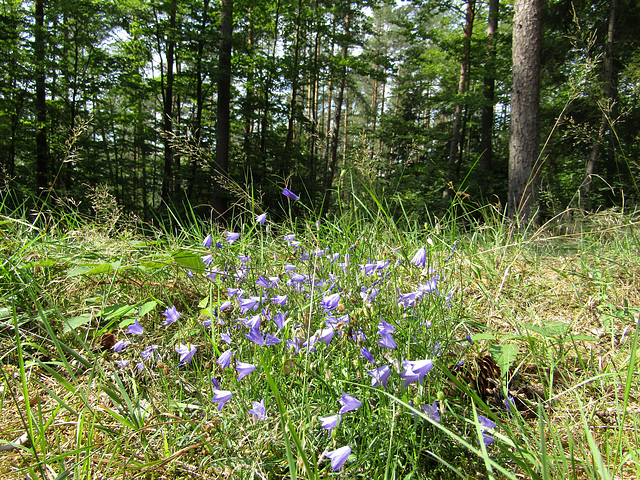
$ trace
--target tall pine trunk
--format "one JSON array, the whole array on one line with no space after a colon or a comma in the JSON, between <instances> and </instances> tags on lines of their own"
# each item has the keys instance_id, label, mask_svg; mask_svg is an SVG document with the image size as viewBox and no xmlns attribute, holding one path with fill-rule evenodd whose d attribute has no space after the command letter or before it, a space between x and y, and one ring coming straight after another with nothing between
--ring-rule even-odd
<instances>
[{"instance_id":1,"label":"tall pine trunk","mask_svg":"<svg viewBox=\"0 0 640 480\"><path fill-rule=\"evenodd\" d=\"M609 126L609 121L613 107L613 46L615 27L615 20L618 0L611 0L609 18L607 38L605 48L603 89L603 95L604 103L601 107L602 113L598 133L585 169L585 176L581 188L581 194L585 201L585 207L590 208L590 200L592 185L592 177L595 173L597 164L602 150L605 135Z\"/></svg>"},{"instance_id":2,"label":"tall pine trunk","mask_svg":"<svg viewBox=\"0 0 640 480\"><path fill-rule=\"evenodd\" d=\"M43 0L35 0L35 18L34 49L36 72L36 76L35 80L36 86L35 112L36 122L36 184L38 189L41 190L48 187L49 175L48 169L49 165L49 150L47 136L46 75L45 74L45 36Z\"/></svg>"},{"instance_id":3,"label":"tall pine trunk","mask_svg":"<svg viewBox=\"0 0 640 480\"><path fill-rule=\"evenodd\" d=\"M452 192L450 186L453 181L454 171L456 164L460 161L459 156L464 105L462 101L462 97L468 88L468 80L470 65L470 45L475 13L475 0L468 0L467 7L465 26L463 35L464 41L458 89L459 100L456 106L448 163L447 180L448 185L444 192L444 198L452 198Z\"/></svg>"},{"instance_id":4,"label":"tall pine trunk","mask_svg":"<svg viewBox=\"0 0 640 480\"><path fill-rule=\"evenodd\" d=\"M346 61L348 54L348 44L345 38L342 52L343 65L341 71L341 78L336 105L336 109L334 127L333 133L331 139L331 144L328 164L324 181L325 197L323 203L323 215L328 211L330 204L333 180L335 176L335 171L337 167L338 153L338 148L340 137L340 127L344 95L346 87L347 73ZM350 18L350 14L347 12L345 20L345 37L348 38L349 34Z\"/></svg>"},{"instance_id":5,"label":"tall pine trunk","mask_svg":"<svg viewBox=\"0 0 640 480\"><path fill-rule=\"evenodd\" d=\"M213 206L218 216L224 215L227 209L227 197L222 187L222 181L228 176L230 144L230 105L231 83L232 42L233 24L233 0L221 0L220 48L219 57L219 67L217 84L218 88L216 133L216 156L215 187Z\"/></svg>"},{"instance_id":6,"label":"tall pine trunk","mask_svg":"<svg viewBox=\"0 0 640 480\"><path fill-rule=\"evenodd\" d=\"M167 37L166 64L166 86L163 90L163 102L164 164L162 190L162 198L167 202L174 190L174 178L175 172L173 172L174 152L171 144L173 129L173 97L174 75L175 34L177 9L176 0L171 0L169 16L169 31Z\"/></svg>"},{"instance_id":7,"label":"tall pine trunk","mask_svg":"<svg viewBox=\"0 0 640 480\"><path fill-rule=\"evenodd\" d=\"M488 43L486 55L487 59L486 64L487 71L483 82L484 86L483 93L485 103L482 111L481 120L481 131L479 168L489 172L492 168L492 143L494 116L495 86L495 61L496 57L495 38L495 34L498 24L498 18L499 0L489 0L489 6L487 32Z\"/></svg>"},{"instance_id":8,"label":"tall pine trunk","mask_svg":"<svg viewBox=\"0 0 640 480\"><path fill-rule=\"evenodd\" d=\"M540 98L541 29L542 0L515 0L513 27L513 66L512 75L510 139L508 212L510 217L515 218L523 224L533 221L537 204L538 169L540 122L539 102Z\"/></svg>"}]
</instances>

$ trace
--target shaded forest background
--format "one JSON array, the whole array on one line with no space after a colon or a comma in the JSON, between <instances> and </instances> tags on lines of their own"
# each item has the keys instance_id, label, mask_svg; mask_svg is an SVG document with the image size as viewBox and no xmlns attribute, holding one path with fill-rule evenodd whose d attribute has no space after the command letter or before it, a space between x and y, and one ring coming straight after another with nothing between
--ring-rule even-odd
<instances>
[{"instance_id":1,"label":"shaded forest background","mask_svg":"<svg viewBox=\"0 0 640 480\"><path fill-rule=\"evenodd\" d=\"M508 178L513 3L500 0L386 2L382 1L238 0L109 0L0 0L0 157L5 192L11 188L15 196L48 195L84 206L93 186L107 185L121 206L147 220L169 204L179 211L191 205L199 216L223 215L247 194L255 200L253 209L276 211L285 185L319 213L333 211L342 203L341 191L385 199L392 210L419 218L445 210L455 198L505 208ZM546 0L543 15L540 115L542 153L539 160L540 210L547 217L570 206L592 210L638 203L640 170L640 11L635 0Z\"/></svg>"}]
</instances>

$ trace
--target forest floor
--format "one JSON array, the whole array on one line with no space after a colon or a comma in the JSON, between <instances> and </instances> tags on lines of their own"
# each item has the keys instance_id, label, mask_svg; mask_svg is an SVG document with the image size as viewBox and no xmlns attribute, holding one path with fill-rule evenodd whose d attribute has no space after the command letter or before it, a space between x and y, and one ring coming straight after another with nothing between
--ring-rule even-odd
<instances>
[{"instance_id":1,"label":"forest floor","mask_svg":"<svg viewBox=\"0 0 640 480\"><path fill-rule=\"evenodd\" d=\"M262 226L251 214L228 230L204 222L176 223L154 230L106 210L91 219L72 213L42 216L5 208L1 215L0 346L0 475L3 479L198 478L432 478L638 478L640 471L640 375L637 354L640 314L640 216L611 211L575 218L570 225L550 224L521 235L506 221L473 224L461 230L455 223L400 227L382 212L363 217L348 214L332 222L296 220Z\"/></svg>"}]
</instances>

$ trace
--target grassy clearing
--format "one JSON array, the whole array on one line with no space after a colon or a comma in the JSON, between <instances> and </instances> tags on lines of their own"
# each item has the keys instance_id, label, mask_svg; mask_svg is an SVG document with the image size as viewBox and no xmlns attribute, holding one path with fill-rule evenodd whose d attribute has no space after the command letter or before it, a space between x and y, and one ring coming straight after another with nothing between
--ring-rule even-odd
<instances>
[{"instance_id":1,"label":"grassy clearing","mask_svg":"<svg viewBox=\"0 0 640 480\"><path fill-rule=\"evenodd\" d=\"M124 218L105 193L96 192L94 218L84 218L62 204L52 213L2 208L0 333L2 370L0 475L4 478L313 478L337 476L347 478L634 478L638 476L638 381L636 352L640 309L640 245L637 216L610 211L575 221L568 232L554 224L522 237L506 222L489 216L460 230L461 218L428 225L394 224L381 207L373 210L362 204L337 219L314 221L291 217L287 223L260 225L252 214L240 215L227 229L195 220L153 229ZM182 315L174 323L168 309L173 306ZM119 353L112 349L120 341L131 342ZM135 321L145 330L140 334L131 333ZM240 234L234 242L224 232ZM211 234L212 246L202 241Z\"/></svg>"}]
</instances>

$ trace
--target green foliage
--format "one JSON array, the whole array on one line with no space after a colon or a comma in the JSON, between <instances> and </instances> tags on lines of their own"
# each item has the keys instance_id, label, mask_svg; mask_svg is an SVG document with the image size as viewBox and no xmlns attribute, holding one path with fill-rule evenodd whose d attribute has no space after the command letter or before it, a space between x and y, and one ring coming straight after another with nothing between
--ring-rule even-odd
<instances>
[{"instance_id":1,"label":"green foliage","mask_svg":"<svg viewBox=\"0 0 640 480\"><path fill-rule=\"evenodd\" d=\"M454 474L462 478L600 478L637 475L637 438L627 433L638 424L633 394L637 389L638 295L636 255L638 248L637 216L592 216L583 235L556 237L547 228L524 235L491 209L452 209L448 217L422 226L407 213L397 222L385 200L366 180L365 169L340 175L340 217L288 217L282 222L256 223L254 214L238 215L230 228L199 220L194 213L189 221L173 215L162 231L132 224L122 217L89 219L72 210L30 220L32 213L52 210L43 204L38 211L2 206L0 295L9 307L0 308L2 381L0 408L12 453L0 459L0 473L45 477L50 472L82 478L129 476L139 474L314 478L332 474L326 454L346 445L352 450L341 469L350 478L442 478ZM343 392L360 401L356 409L344 412L330 436L318 420L338 413ZM435 363L419 382L408 378L414 373L405 362L427 359ZM282 341L260 345L247 338L256 323L263 342L269 333ZM390 367L387 386L376 385L373 368ZM380 330L392 327L396 349L383 347ZM181 363L175 347L196 346L195 356ZM238 379L240 362L251 362L255 368L246 379ZM220 364L220 356L228 349L234 351L229 369ZM264 399L266 420L249 413ZM230 392L231 400L218 407L216 391ZM19 448L22 462L2 463ZM94 207L112 205L102 192ZM141 335L129 329L136 320L145 329ZM491 358L499 372L481 370ZM117 352L112 349L120 339L131 343ZM169 323L171 305L182 315ZM326 299L335 292L341 297L334 306ZM274 319L279 312L286 315L280 329ZM372 365L363 354L363 346L375 357ZM241 234L231 244L224 232ZM203 236L212 235L213 246L203 245ZM212 254L211 262L205 269L202 257ZM425 405L439 408L438 419ZM25 432L29 442L13 441ZM286 301L272 299L284 293Z\"/></svg>"}]
</instances>

